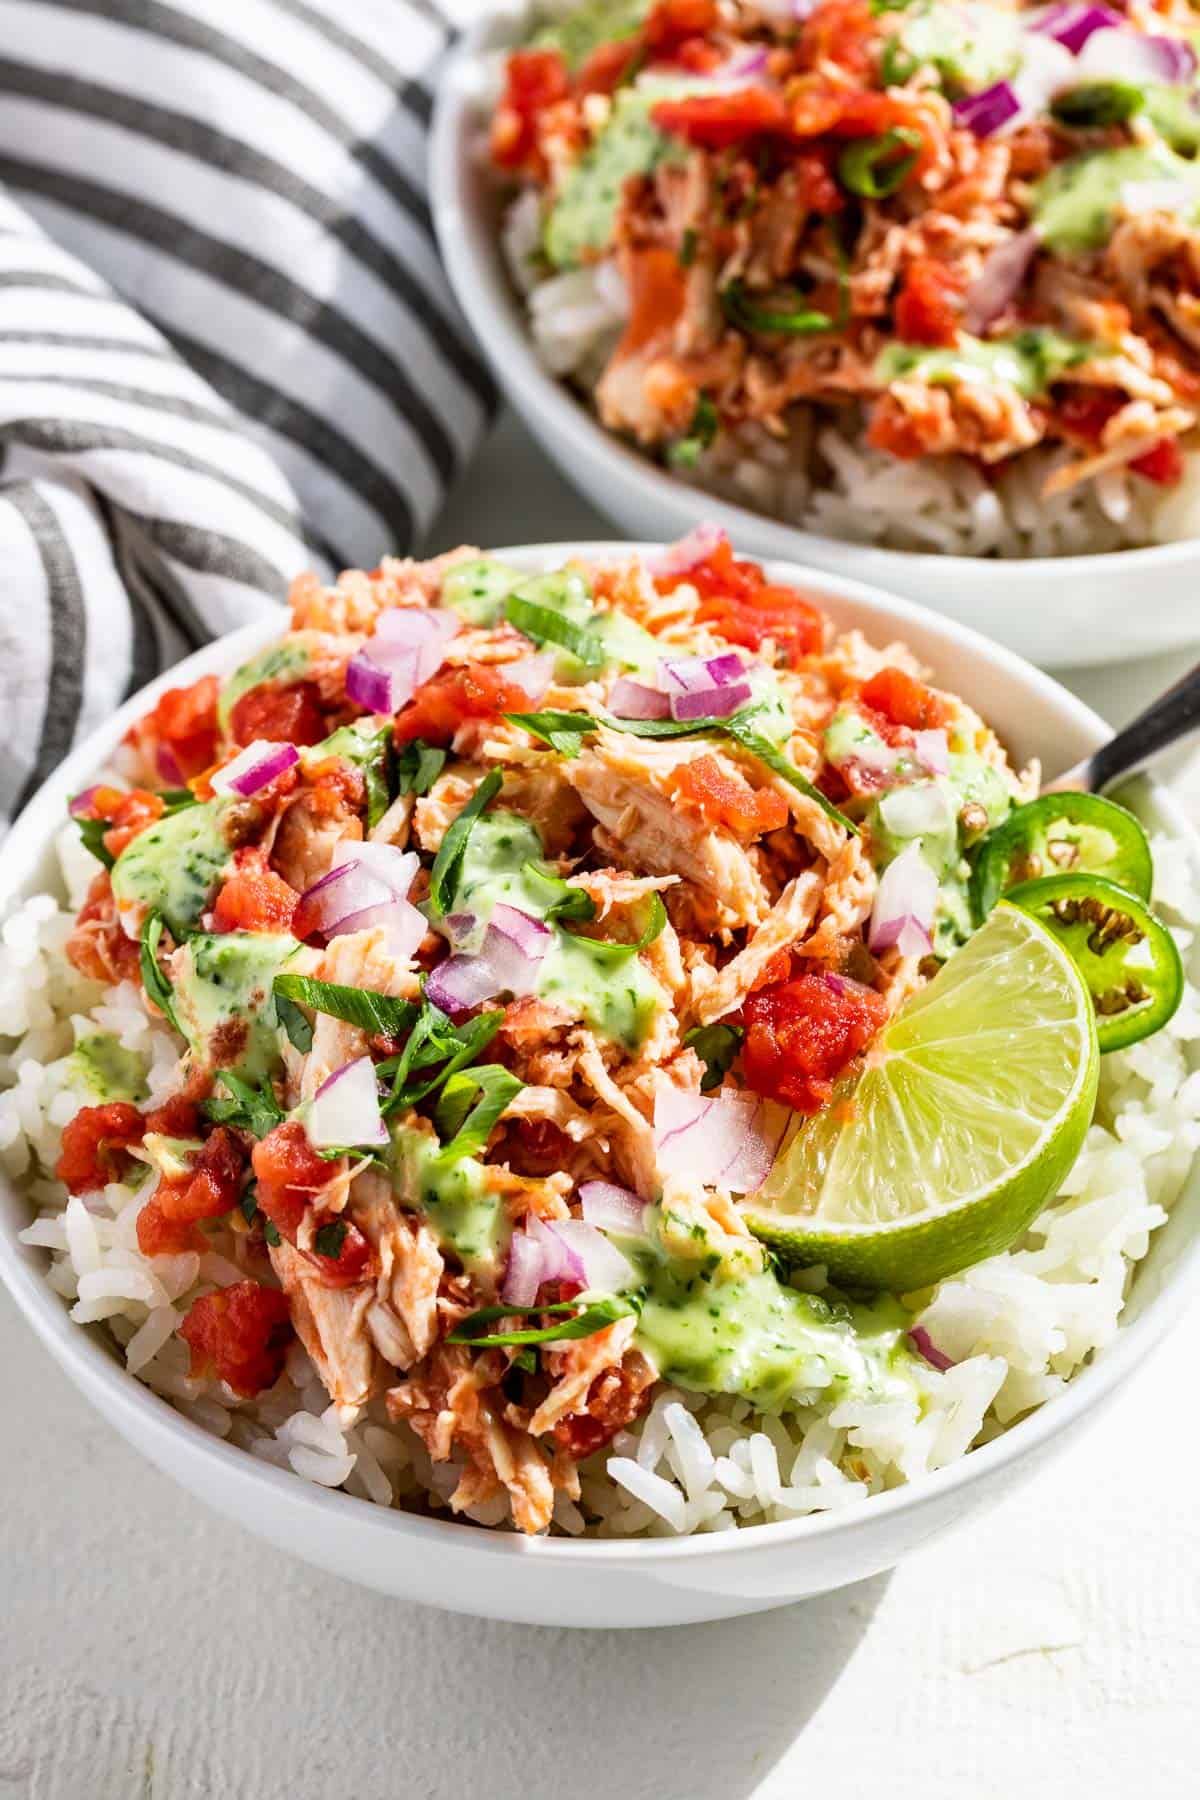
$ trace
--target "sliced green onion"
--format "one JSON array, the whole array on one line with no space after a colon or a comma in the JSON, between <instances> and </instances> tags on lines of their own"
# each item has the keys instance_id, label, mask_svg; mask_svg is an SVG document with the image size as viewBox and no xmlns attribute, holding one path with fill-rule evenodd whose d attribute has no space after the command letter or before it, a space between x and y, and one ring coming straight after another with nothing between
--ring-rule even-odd
<instances>
[{"instance_id":1,"label":"sliced green onion","mask_svg":"<svg viewBox=\"0 0 1200 1800\"><path fill-rule=\"evenodd\" d=\"M581 1312L576 1301L522 1308L502 1304L481 1309L464 1320L448 1335L446 1341L474 1346L513 1347L583 1338L593 1335L618 1319L636 1314L639 1309L634 1300L621 1296L608 1296L588 1304ZM482 1327L499 1319L532 1315L563 1316L563 1324L545 1328L527 1329L491 1335L478 1335Z\"/></svg>"},{"instance_id":2,"label":"sliced green onion","mask_svg":"<svg viewBox=\"0 0 1200 1800\"><path fill-rule=\"evenodd\" d=\"M801 308L789 311L772 310L758 306L747 298L743 284L739 280L726 284L719 294L720 303L728 321L740 330L771 334L796 335L817 334L835 329L835 320L823 311Z\"/></svg>"},{"instance_id":3,"label":"sliced green onion","mask_svg":"<svg viewBox=\"0 0 1200 1800\"><path fill-rule=\"evenodd\" d=\"M854 140L841 151L837 164L838 181L848 191L862 198L883 198L896 192L915 167L922 142L921 134L910 128L898 127L874 136Z\"/></svg>"},{"instance_id":4,"label":"sliced green onion","mask_svg":"<svg viewBox=\"0 0 1200 1800\"><path fill-rule=\"evenodd\" d=\"M435 1125L444 1140L438 1161L452 1162L483 1152L492 1129L511 1101L526 1085L502 1065L484 1065L452 1073L445 1082L434 1116ZM473 1094L481 1097L472 1105Z\"/></svg>"},{"instance_id":5,"label":"sliced green onion","mask_svg":"<svg viewBox=\"0 0 1200 1800\"><path fill-rule=\"evenodd\" d=\"M359 1027L369 1034L398 1038L410 1031L421 1009L417 1002L390 997L367 990L327 982L296 974L283 974L275 977L273 988L277 1004L282 1000L285 1005L303 1006Z\"/></svg>"},{"instance_id":6,"label":"sliced green onion","mask_svg":"<svg viewBox=\"0 0 1200 1800\"><path fill-rule=\"evenodd\" d=\"M476 820L500 791L503 781L503 773L493 769L484 779L446 831L433 865L430 883L430 900L437 914L444 916L452 906L469 837Z\"/></svg>"},{"instance_id":7,"label":"sliced green onion","mask_svg":"<svg viewBox=\"0 0 1200 1800\"><path fill-rule=\"evenodd\" d=\"M504 602L504 616L518 631L538 644L552 643L570 652L587 668L595 670L603 668L607 659L603 643L590 626L571 619L563 613L513 593Z\"/></svg>"},{"instance_id":8,"label":"sliced green onion","mask_svg":"<svg viewBox=\"0 0 1200 1800\"><path fill-rule=\"evenodd\" d=\"M504 717L543 741L560 754L572 759L580 754L580 738L593 733L598 729L598 722L587 713L551 710L530 713L504 713Z\"/></svg>"}]
</instances>

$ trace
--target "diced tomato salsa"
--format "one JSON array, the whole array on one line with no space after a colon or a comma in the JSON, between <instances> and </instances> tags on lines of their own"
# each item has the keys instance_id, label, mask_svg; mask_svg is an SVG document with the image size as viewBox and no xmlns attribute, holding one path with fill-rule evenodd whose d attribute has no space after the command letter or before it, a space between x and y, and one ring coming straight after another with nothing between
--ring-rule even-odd
<instances>
[{"instance_id":1,"label":"diced tomato salsa","mask_svg":"<svg viewBox=\"0 0 1200 1800\"><path fill-rule=\"evenodd\" d=\"M211 1372L242 1397L251 1397L274 1384L282 1370L292 1336L288 1299L282 1292L248 1279L203 1296L194 1302L178 1333L190 1345L190 1375L196 1378Z\"/></svg>"},{"instance_id":2,"label":"diced tomato salsa","mask_svg":"<svg viewBox=\"0 0 1200 1800\"><path fill-rule=\"evenodd\" d=\"M656 579L657 590L665 595L686 584L697 588L702 600L696 615L699 622L711 624L727 641L757 651L769 640L775 642L785 661L791 663L820 651L824 642L825 618L817 606L791 587L769 584L759 563L735 558L729 541L723 538L707 558L685 572Z\"/></svg>"},{"instance_id":3,"label":"diced tomato salsa","mask_svg":"<svg viewBox=\"0 0 1200 1800\"><path fill-rule=\"evenodd\" d=\"M204 1250L205 1240L195 1227L198 1221L226 1216L237 1203L246 1167L246 1156L237 1138L222 1126L213 1131L194 1158L190 1176L160 1180L157 1189L138 1214L137 1233L139 1247L145 1255L176 1254L186 1250Z\"/></svg>"},{"instance_id":4,"label":"diced tomato salsa","mask_svg":"<svg viewBox=\"0 0 1200 1800\"><path fill-rule=\"evenodd\" d=\"M243 746L259 740L309 746L320 742L329 733L317 686L309 681L285 685L268 683L251 689L239 699L233 708L230 720L231 735L235 743Z\"/></svg>"},{"instance_id":5,"label":"diced tomato salsa","mask_svg":"<svg viewBox=\"0 0 1200 1800\"><path fill-rule=\"evenodd\" d=\"M73 1194L99 1188L110 1182L122 1180L132 1165L128 1147L140 1144L145 1127L143 1117L136 1107L127 1102L109 1102L102 1105L83 1107L63 1128L61 1153L54 1172Z\"/></svg>"},{"instance_id":6,"label":"diced tomato salsa","mask_svg":"<svg viewBox=\"0 0 1200 1800\"><path fill-rule=\"evenodd\" d=\"M749 994L743 1008L745 1031L740 1067L750 1089L804 1113L815 1113L830 1101L835 1084L876 1035L887 1017L886 1001L876 992L844 977L806 973L777 986Z\"/></svg>"},{"instance_id":7,"label":"diced tomato salsa","mask_svg":"<svg viewBox=\"0 0 1200 1800\"><path fill-rule=\"evenodd\" d=\"M785 825L789 815L787 803L781 794L770 788L756 789L737 772L726 768L716 756L705 755L683 765L674 779L674 793L686 803L695 807L707 822L722 825L741 835L753 837Z\"/></svg>"},{"instance_id":8,"label":"diced tomato salsa","mask_svg":"<svg viewBox=\"0 0 1200 1800\"><path fill-rule=\"evenodd\" d=\"M439 675L423 686L416 697L397 717L394 728L395 742L401 744L417 739L439 745L448 744L464 720L497 717L505 711L529 711L528 693L516 684L505 680L497 670L486 664L468 663Z\"/></svg>"},{"instance_id":9,"label":"diced tomato salsa","mask_svg":"<svg viewBox=\"0 0 1200 1800\"><path fill-rule=\"evenodd\" d=\"M372 1263L373 1254L369 1242L351 1221L332 1214L327 1216L315 1206L316 1196L328 1187L334 1175L334 1167L313 1148L301 1123L286 1120L255 1145L252 1158L259 1208L284 1239L295 1245L303 1223L311 1214L316 1232L324 1223L334 1227L333 1235L339 1240L336 1254L305 1253L325 1286L344 1286L362 1280Z\"/></svg>"},{"instance_id":10,"label":"diced tomato salsa","mask_svg":"<svg viewBox=\"0 0 1200 1800\"><path fill-rule=\"evenodd\" d=\"M218 677L212 675L203 677L189 687L173 688L163 694L153 711L129 735L131 740L140 743L148 739L158 747L155 763L160 779L169 784L182 784L205 769L215 760L219 738L217 717Z\"/></svg>"},{"instance_id":11,"label":"diced tomato salsa","mask_svg":"<svg viewBox=\"0 0 1200 1800\"><path fill-rule=\"evenodd\" d=\"M213 908L213 930L222 933L237 930L244 930L269 933L290 931L300 896L268 865L265 851L260 847L247 846L237 851L234 857L234 871L218 892Z\"/></svg>"}]
</instances>

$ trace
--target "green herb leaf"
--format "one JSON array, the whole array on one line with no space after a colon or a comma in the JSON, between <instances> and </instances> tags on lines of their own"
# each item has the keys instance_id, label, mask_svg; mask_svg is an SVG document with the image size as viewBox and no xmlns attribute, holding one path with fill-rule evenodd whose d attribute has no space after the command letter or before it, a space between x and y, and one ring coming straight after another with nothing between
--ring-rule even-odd
<instances>
[{"instance_id":1,"label":"green herb leaf","mask_svg":"<svg viewBox=\"0 0 1200 1800\"><path fill-rule=\"evenodd\" d=\"M318 1228L313 1239L313 1247L317 1254L335 1261L339 1258L348 1228L344 1220L338 1219L327 1222Z\"/></svg>"},{"instance_id":2,"label":"green herb leaf","mask_svg":"<svg viewBox=\"0 0 1200 1800\"><path fill-rule=\"evenodd\" d=\"M533 713L505 713L503 717L520 726L561 754L571 759L580 754L580 739L595 732L598 728L596 720L584 712L547 710Z\"/></svg>"},{"instance_id":3,"label":"green herb leaf","mask_svg":"<svg viewBox=\"0 0 1200 1800\"><path fill-rule=\"evenodd\" d=\"M272 1247L278 1247L282 1241L280 1233L274 1223L263 1214L263 1235L267 1244Z\"/></svg>"},{"instance_id":4,"label":"green herb leaf","mask_svg":"<svg viewBox=\"0 0 1200 1800\"><path fill-rule=\"evenodd\" d=\"M608 1296L591 1303L580 1311L576 1301L521 1308L501 1304L481 1309L462 1321L447 1337L446 1342L478 1346L513 1347L584 1338L592 1335L618 1319L635 1314L639 1310L635 1300L622 1296ZM479 1335L482 1327L499 1319L531 1315L559 1316L564 1322L549 1327L519 1330L491 1335Z\"/></svg>"},{"instance_id":5,"label":"green herb leaf","mask_svg":"<svg viewBox=\"0 0 1200 1800\"><path fill-rule=\"evenodd\" d=\"M1138 86L1118 80L1085 83L1058 95L1051 103L1050 110L1055 120L1072 128L1085 129L1115 126L1124 122L1142 110L1146 103L1146 93Z\"/></svg>"},{"instance_id":6,"label":"green herb leaf","mask_svg":"<svg viewBox=\"0 0 1200 1800\"><path fill-rule=\"evenodd\" d=\"M742 746L799 791L815 802L826 815L853 836L859 835L859 827L843 813L800 771L780 749L757 729L753 722L754 708L747 708L725 721L725 728Z\"/></svg>"},{"instance_id":7,"label":"green herb leaf","mask_svg":"<svg viewBox=\"0 0 1200 1800\"><path fill-rule=\"evenodd\" d=\"M111 821L102 819L78 818L75 822L79 830L81 839L86 849L107 869L113 869L115 859L103 843L104 834L111 828Z\"/></svg>"},{"instance_id":8,"label":"green herb leaf","mask_svg":"<svg viewBox=\"0 0 1200 1800\"><path fill-rule=\"evenodd\" d=\"M673 466L689 468L695 466L701 454L710 447L716 436L720 423L718 411L711 399L702 393L698 398L687 435L670 446L667 453L668 460Z\"/></svg>"},{"instance_id":9,"label":"green herb leaf","mask_svg":"<svg viewBox=\"0 0 1200 1800\"><path fill-rule=\"evenodd\" d=\"M574 886L555 874L540 868L533 861L527 861L522 868L523 878L537 896L546 902L542 916L547 923L568 920L592 920L596 913L595 903L583 888Z\"/></svg>"},{"instance_id":10,"label":"green herb leaf","mask_svg":"<svg viewBox=\"0 0 1200 1800\"><path fill-rule=\"evenodd\" d=\"M430 883L430 898L434 912L443 916L451 909L469 836L476 820L500 791L503 781L502 771L494 769L484 779L446 831L433 865Z\"/></svg>"},{"instance_id":11,"label":"green herb leaf","mask_svg":"<svg viewBox=\"0 0 1200 1800\"><path fill-rule=\"evenodd\" d=\"M473 1062L492 1041L504 1017L503 1011L484 1012L458 1028L432 1003L425 1001L423 1010L401 1056L396 1059L394 1069L389 1061L378 1066L381 1077L393 1076L393 1091L383 1108L385 1115L394 1110L414 1105L427 1097L452 1076ZM414 1071L432 1068L436 1071L429 1076L414 1079Z\"/></svg>"},{"instance_id":12,"label":"green herb leaf","mask_svg":"<svg viewBox=\"0 0 1200 1800\"><path fill-rule=\"evenodd\" d=\"M685 1034L683 1041L685 1046L693 1048L705 1065L705 1073L701 1082L701 1091L706 1092L718 1087L735 1059L744 1036L743 1028L721 1023L694 1028Z\"/></svg>"},{"instance_id":13,"label":"green herb leaf","mask_svg":"<svg viewBox=\"0 0 1200 1800\"><path fill-rule=\"evenodd\" d=\"M277 1018L293 1047L302 1053L306 1053L311 1049L313 1037L313 1027L299 1007L283 993L275 992L274 1001Z\"/></svg>"},{"instance_id":14,"label":"green herb leaf","mask_svg":"<svg viewBox=\"0 0 1200 1800\"><path fill-rule=\"evenodd\" d=\"M889 196L897 191L915 167L922 142L920 133L910 128L898 127L874 136L855 139L843 148L837 160L837 177L843 188L860 197L873 199Z\"/></svg>"},{"instance_id":15,"label":"green herb leaf","mask_svg":"<svg viewBox=\"0 0 1200 1800\"><path fill-rule=\"evenodd\" d=\"M239 1209L247 1225L252 1226L259 1211L257 1199L257 1185L252 1181L244 1192L239 1203Z\"/></svg>"},{"instance_id":16,"label":"green herb leaf","mask_svg":"<svg viewBox=\"0 0 1200 1800\"><path fill-rule=\"evenodd\" d=\"M732 281L721 290L718 297L726 317L737 329L768 334L805 335L830 331L835 328L835 321L827 313L797 305L796 309L785 311L764 308L748 300L741 281Z\"/></svg>"},{"instance_id":17,"label":"green herb leaf","mask_svg":"<svg viewBox=\"0 0 1200 1800\"><path fill-rule=\"evenodd\" d=\"M399 1038L411 1029L421 1010L416 1002L385 996L374 992L294 974L281 974L274 979L273 990L277 1006L304 1006L357 1026L369 1034ZM307 1049L311 1046L311 1027L308 1046L291 1039L298 1049ZM281 1013L281 1023L292 1033Z\"/></svg>"},{"instance_id":18,"label":"green herb leaf","mask_svg":"<svg viewBox=\"0 0 1200 1800\"><path fill-rule=\"evenodd\" d=\"M184 788L158 790L158 796L164 804L166 814L174 813L199 803L197 797L190 789Z\"/></svg>"},{"instance_id":19,"label":"green herb leaf","mask_svg":"<svg viewBox=\"0 0 1200 1800\"><path fill-rule=\"evenodd\" d=\"M439 1161L452 1162L482 1152L493 1127L515 1095L522 1090L524 1083L501 1065L492 1064L454 1072L446 1079L434 1116L434 1123L444 1141ZM481 1096L472 1107L471 1098L476 1092Z\"/></svg>"},{"instance_id":20,"label":"green herb leaf","mask_svg":"<svg viewBox=\"0 0 1200 1800\"><path fill-rule=\"evenodd\" d=\"M286 1117L280 1107L269 1079L265 1075L257 1087L232 1071L222 1070L217 1072L216 1079L226 1088L228 1099L212 1098L202 1104L202 1110L212 1122L230 1125L246 1131L258 1141L263 1138Z\"/></svg>"},{"instance_id":21,"label":"green herb leaf","mask_svg":"<svg viewBox=\"0 0 1200 1800\"><path fill-rule=\"evenodd\" d=\"M447 752L443 748L429 744L419 738L405 744L395 757L395 764L398 793L420 797L428 793L445 764Z\"/></svg>"},{"instance_id":22,"label":"green herb leaf","mask_svg":"<svg viewBox=\"0 0 1200 1800\"><path fill-rule=\"evenodd\" d=\"M884 88L904 85L915 72L919 61L906 49L900 36L894 35L886 40L880 56L880 77Z\"/></svg>"},{"instance_id":23,"label":"green herb leaf","mask_svg":"<svg viewBox=\"0 0 1200 1800\"><path fill-rule=\"evenodd\" d=\"M698 245L698 234L695 228L689 226L683 231L678 256L678 260L681 267L690 268L694 262Z\"/></svg>"},{"instance_id":24,"label":"green herb leaf","mask_svg":"<svg viewBox=\"0 0 1200 1800\"><path fill-rule=\"evenodd\" d=\"M536 1374L538 1370L538 1359L535 1351L528 1347L520 1350L512 1360L512 1366L519 1368L526 1373Z\"/></svg>"},{"instance_id":25,"label":"green herb leaf","mask_svg":"<svg viewBox=\"0 0 1200 1800\"><path fill-rule=\"evenodd\" d=\"M147 914L143 922L141 934L140 969L144 989L173 1027L183 1035L175 1009L172 987L156 959L164 925L162 914L154 909Z\"/></svg>"},{"instance_id":26,"label":"green herb leaf","mask_svg":"<svg viewBox=\"0 0 1200 1800\"><path fill-rule=\"evenodd\" d=\"M572 941L593 955L598 962L611 965L622 963L647 948L660 936L668 922L668 915L659 893L655 891L648 896L648 920L638 939L628 943L588 938L577 934L570 934Z\"/></svg>"},{"instance_id":27,"label":"green herb leaf","mask_svg":"<svg viewBox=\"0 0 1200 1800\"><path fill-rule=\"evenodd\" d=\"M390 729L384 729L371 740L372 752L360 765L364 780L367 804L366 825L368 831L372 830L384 816L392 802L392 785L389 778L392 759L392 742Z\"/></svg>"},{"instance_id":28,"label":"green herb leaf","mask_svg":"<svg viewBox=\"0 0 1200 1800\"><path fill-rule=\"evenodd\" d=\"M603 668L607 660L603 642L590 626L568 617L564 613L515 593L508 596L504 603L504 616L515 628L538 645L552 643L570 652L588 669L595 670Z\"/></svg>"}]
</instances>

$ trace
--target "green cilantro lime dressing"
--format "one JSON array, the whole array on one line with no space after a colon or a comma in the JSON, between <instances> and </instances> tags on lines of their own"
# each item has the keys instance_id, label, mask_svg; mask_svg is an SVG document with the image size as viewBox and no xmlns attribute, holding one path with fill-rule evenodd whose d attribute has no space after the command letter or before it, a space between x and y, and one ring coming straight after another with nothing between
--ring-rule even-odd
<instances>
[{"instance_id":1,"label":"green cilantro lime dressing","mask_svg":"<svg viewBox=\"0 0 1200 1800\"><path fill-rule=\"evenodd\" d=\"M1143 115L1171 148L1182 156L1191 158L1200 154L1200 94L1194 86L1179 84L1151 84L1143 89Z\"/></svg>"},{"instance_id":2,"label":"green cilantro lime dressing","mask_svg":"<svg viewBox=\"0 0 1200 1800\"><path fill-rule=\"evenodd\" d=\"M633 1050L643 1041L663 1001L662 990L638 955L613 959L589 948L587 941L553 924L553 942L541 964L537 992L541 996L570 1006L592 1030ZM543 860L541 838L530 822L506 811L492 811L477 820L469 837L454 898L452 917L470 914L475 922L469 931L454 933L456 949L477 952L495 905L504 903L541 919L549 908L552 896L524 872L528 863L546 875L555 873Z\"/></svg>"},{"instance_id":3,"label":"green cilantro lime dressing","mask_svg":"<svg viewBox=\"0 0 1200 1800\"><path fill-rule=\"evenodd\" d=\"M666 86L656 91L623 89L615 96L612 111L604 127L567 174L546 219L542 244L549 262L557 268L572 268L605 252L612 243L623 185L629 176L652 173L661 163L683 160L687 147L658 130L651 120L652 107L666 94Z\"/></svg>"},{"instance_id":4,"label":"green cilantro lime dressing","mask_svg":"<svg viewBox=\"0 0 1200 1800\"><path fill-rule=\"evenodd\" d=\"M218 721L223 733L228 734L233 709L242 697L257 686L273 681L281 683L294 682L308 669L310 661L309 650L303 645L286 639L261 652L237 669L222 685L218 699Z\"/></svg>"},{"instance_id":5,"label":"green cilantro lime dressing","mask_svg":"<svg viewBox=\"0 0 1200 1800\"><path fill-rule=\"evenodd\" d=\"M883 386L907 377L916 377L934 386L952 386L962 382L984 382L996 385L1010 385L1027 399L1043 393L1073 366L1103 351L1101 347L1071 340L1047 328L1032 327L1004 340L984 341L963 335L954 347L930 347L900 342L889 344L875 360L875 379Z\"/></svg>"},{"instance_id":6,"label":"green cilantro lime dressing","mask_svg":"<svg viewBox=\"0 0 1200 1800\"><path fill-rule=\"evenodd\" d=\"M586 4L538 31L531 41L535 47L559 50L572 73L577 71L596 50L609 43L621 41L633 37L649 11L650 0L590 0Z\"/></svg>"},{"instance_id":7,"label":"green cilantro lime dressing","mask_svg":"<svg viewBox=\"0 0 1200 1800\"><path fill-rule=\"evenodd\" d=\"M620 1247L637 1269L641 1306L634 1338L664 1379L697 1392L735 1394L769 1410L805 1395L876 1398L916 1391L917 1366L905 1343L910 1317L896 1299L887 1296L868 1306L801 1293L782 1284L771 1271L722 1273L713 1257L701 1264L663 1257L653 1237L643 1240L620 1239Z\"/></svg>"},{"instance_id":8,"label":"green cilantro lime dressing","mask_svg":"<svg viewBox=\"0 0 1200 1800\"><path fill-rule=\"evenodd\" d=\"M501 1196L487 1187L484 1165L472 1156L448 1161L441 1156L438 1141L429 1131L398 1125L392 1128L392 1144L386 1158L396 1194L408 1208L422 1213L443 1250L453 1254L469 1274L497 1280L506 1252L510 1229Z\"/></svg>"},{"instance_id":9,"label":"green cilantro lime dressing","mask_svg":"<svg viewBox=\"0 0 1200 1800\"><path fill-rule=\"evenodd\" d=\"M94 1032L82 1037L67 1060L69 1081L72 1088L85 1092L95 1101L100 1103L122 1101L136 1104L147 1097L144 1060L122 1046L114 1033Z\"/></svg>"},{"instance_id":10,"label":"green cilantro lime dressing","mask_svg":"<svg viewBox=\"0 0 1200 1800\"><path fill-rule=\"evenodd\" d=\"M1017 73L1022 53L1022 30L1017 16L993 5L950 4L936 3L907 9L893 41L900 45L913 65L932 65L954 93L979 90Z\"/></svg>"},{"instance_id":11,"label":"green cilantro lime dressing","mask_svg":"<svg viewBox=\"0 0 1200 1800\"><path fill-rule=\"evenodd\" d=\"M271 988L276 975L289 968L298 973L305 958L298 941L289 935L234 932L190 937L177 952L171 964L176 1014L197 1060L215 1068L231 1068L253 1083L276 1072L280 1059L280 1029Z\"/></svg>"},{"instance_id":12,"label":"green cilantro lime dressing","mask_svg":"<svg viewBox=\"0 0 1200 1800\"><path fill-rule=\"evenodd\" d=\"M196 925L209 903L232 853L226 832L231 801L218 799L172 812L134 838L118 858L112 870L112 891L122 913L159 909L174 936L181 937Z\"/></svg>"},{"instance_id":13,"label":"green cilantro lime dressing","mask_svg":"<svg viewBox=\"0 0 1200 1800\"><path fill-rule=\"evenodd\" d=\"M1161 142L1093 151L1056 166L1034 187L1032 220L1049 251L1065 255L1085 253L1103 247L1112 230L1115 217L1122 204L1122 191L1127 183L1177 181L1185 198L1168 209L1191 220L1200 215L1200 169Z\"/></svg>"},{"instance_id":14,"label":"green cilantro lime dressing","mask_svg":"<svg viewBox=\"0 0 1200 1800\"><path fill-rule=\"evenodd\" d=\"M497 560L480 558L469 560L454 566L444 578L439 603L455 610L470 623L490 628L500 622L504 599L527 579L523 573Z\"/></svg>"}]
</instances>

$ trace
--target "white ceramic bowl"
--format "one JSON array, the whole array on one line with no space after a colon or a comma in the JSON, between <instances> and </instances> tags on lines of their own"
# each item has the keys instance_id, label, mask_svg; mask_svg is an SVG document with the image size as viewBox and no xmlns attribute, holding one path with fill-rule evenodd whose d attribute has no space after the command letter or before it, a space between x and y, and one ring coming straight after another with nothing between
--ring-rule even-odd
<instances>
[{"instance_id":1,"label":"white ceramic bowl","mask_svg":"<svg viewBox=\"0 0 1200 1800\"><path fill-rule=\"evenodd\" d=\"M1044 667L1061 667L1129 661L1200 640L1200 539L1135 550L1065 558L995 560L879 549L810 533L692 488L602 428L568 386L547 374L534 354L522 307L507 278L499 248L499 197L480 152L495 53L518 40L527 12L524 0L507 0L484 8L444 73L437 98L430 167L432 204L442 252L456 295L511 403L563 473L628 535L655 539L682 535L703 519L715 520L746 551L761 557L788 558L864 581L917 600L1006 644Z\"/></svg>"},{"instance_id":2,"label":"white ceramic bowl","mask_svg":"<svg viewBox=\"0 0 1200 1800\"><path fill-rule=\"evenodd\" d=\"M1200 1283L1200 1171L1199 1167L1140 1269L1124 1326L1114 1343L1056 1399L992 1443L918 1484L875 1497L851 1510L712 1536L620 1542L530 1541L466 1524L403 1514L308 1484L214 1438L126 1373L100 1328L81 1329L44 1280L45 1255L18 1245L16 1234L29 1218L27 1204L11 1184L0 1181L0 1274L26 1318L60 1365L112 1425L164 1472L234 1521L328 1570L385 1592L464 1612L553 1625L644 1626L691 1622L762 1610L870 1576L1004 1494L1071 1442L1170 1325ZM1101 720L1052 679L960 626L875 591L787 564L774 564L771 578L814 588L839 627L858 625L877 643L903 638L945 684L981 710L1021 762L1037 754L1050 770L1067 766L1107 735ZM0 917L18 897L55 883L52 841L71 795L85 785L123 734L165 687L234 668L280 628L267 619L209 646L146 689L69 757L27 808L6 842L0 873ZM533 571L559 565L569 554L616 555L633 546L591 544L501 550L497 554ZM1164 796L1152 800L1167 829L1187 830Z\"/></svg>"}]
</instances>

